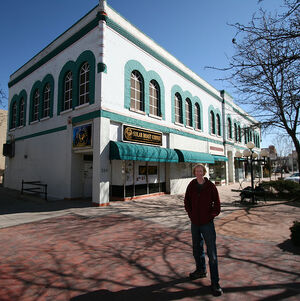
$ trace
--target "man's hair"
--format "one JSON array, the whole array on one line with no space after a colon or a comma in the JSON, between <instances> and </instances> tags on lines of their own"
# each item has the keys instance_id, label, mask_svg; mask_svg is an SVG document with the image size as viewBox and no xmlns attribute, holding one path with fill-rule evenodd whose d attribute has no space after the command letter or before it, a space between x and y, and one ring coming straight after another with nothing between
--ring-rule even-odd
<instances>
[{"instance_id":1,"label":"man's hair","mask_svg":"<svg viewBox=\"0 0 300 301\"><path fill-rule=\"evenodd\" d=\"M193 174L195 177L195 169L201 167L204 173L204 176L207 172L207 171L204 165L200 164L198 164L194 166L193 169Z\"/></svg>"}]
</instances>

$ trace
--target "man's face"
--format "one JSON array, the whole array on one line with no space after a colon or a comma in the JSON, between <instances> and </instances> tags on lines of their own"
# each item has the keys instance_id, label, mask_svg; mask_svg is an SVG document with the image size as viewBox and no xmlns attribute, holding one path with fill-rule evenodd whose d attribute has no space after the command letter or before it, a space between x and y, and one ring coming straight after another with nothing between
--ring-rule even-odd
<instances>
[{"instance_id":1,"label":"man's face","mask_svg":"<svg viewBox=\"0 0 300 301\"><path fill-rule=\"evenodd\" d=\"M204 176L204 172L202 167L197 167L195 170L195 175L198 179L199 176L200 178Z\"/></svg>"}]
</instances>

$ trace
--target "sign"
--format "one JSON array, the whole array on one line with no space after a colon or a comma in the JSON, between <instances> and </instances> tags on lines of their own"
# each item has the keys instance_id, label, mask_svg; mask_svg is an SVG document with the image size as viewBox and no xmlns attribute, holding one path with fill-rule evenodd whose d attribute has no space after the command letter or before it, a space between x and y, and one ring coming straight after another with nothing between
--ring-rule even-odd
<instances>
[{"instance_id":1,"label":"sign","mask_svg":"<svg viewBox=\"0 0 300 301\"><path fill-rule=\"evenodd\" d=\"M138 128L125 125L123 125L123 141L132 142L136 142L146 144L157 145L162 146L162 133L158 132L151 131Z\"/></svg>"},{"instance_id":2,"label":"sign","mask_svg":"<svg viewBox=\"0 0 300 301\"><path fill-rule=\"evenodd\" d=\"M73 128L73 147L76 148L80 148L91 147L92 145L92 125L90 124L87 124L79 126Z\"/></svg>"}]
</instances>

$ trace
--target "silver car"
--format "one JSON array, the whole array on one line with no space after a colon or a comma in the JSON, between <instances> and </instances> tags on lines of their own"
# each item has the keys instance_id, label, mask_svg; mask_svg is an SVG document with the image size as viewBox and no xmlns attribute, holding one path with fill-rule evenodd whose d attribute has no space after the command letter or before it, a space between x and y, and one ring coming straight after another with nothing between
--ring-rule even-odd
<instances>
[{"instance_id":1,"label":"silver car","mask_svg":"<svg viewBox=\"0 0 300 301\"><path fill-rule=\"evenodd\" d=\"M299 183L300 183L299 181L300 179L300 173L298 172L296 173L295 173L288 177L284 178L284 180L288 180L293 181Z\"/></svg>"}]
</instances>

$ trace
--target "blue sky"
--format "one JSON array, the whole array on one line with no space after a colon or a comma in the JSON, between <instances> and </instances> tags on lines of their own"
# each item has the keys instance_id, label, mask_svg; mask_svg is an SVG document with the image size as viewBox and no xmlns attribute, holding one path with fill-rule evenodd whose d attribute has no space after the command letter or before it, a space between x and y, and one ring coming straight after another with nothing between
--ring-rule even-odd
<instances>
[{"instance_id":1,"label":"blue sky","mask_svg":"<svg viewBox=\"0 0 300 301\"><path fill-rule=\"evenodd\" d=\"M205 80L219 90L224 89L234 97L234 92L228 83L215 80L225 75L218 71L208 69L204 66L224 67L233 52L232 39L236 32L227 23L239 22L245 24L250 20L253 13L262 7L271 11L275 9L280 10L281 0L265 0L261 2L257 0L183 0L107 0L108 4L119 13ZM0 8L0 35L1 39L0 48L0 87L8 94L7 84L9 80L9 76L76 22L90 10L98 4L98 0L53 0L49 1L37 0L12 0L8 1L1 1ZM262 147L272 144L272 134L264 138Z\"/></svg>"}]
</instances>

